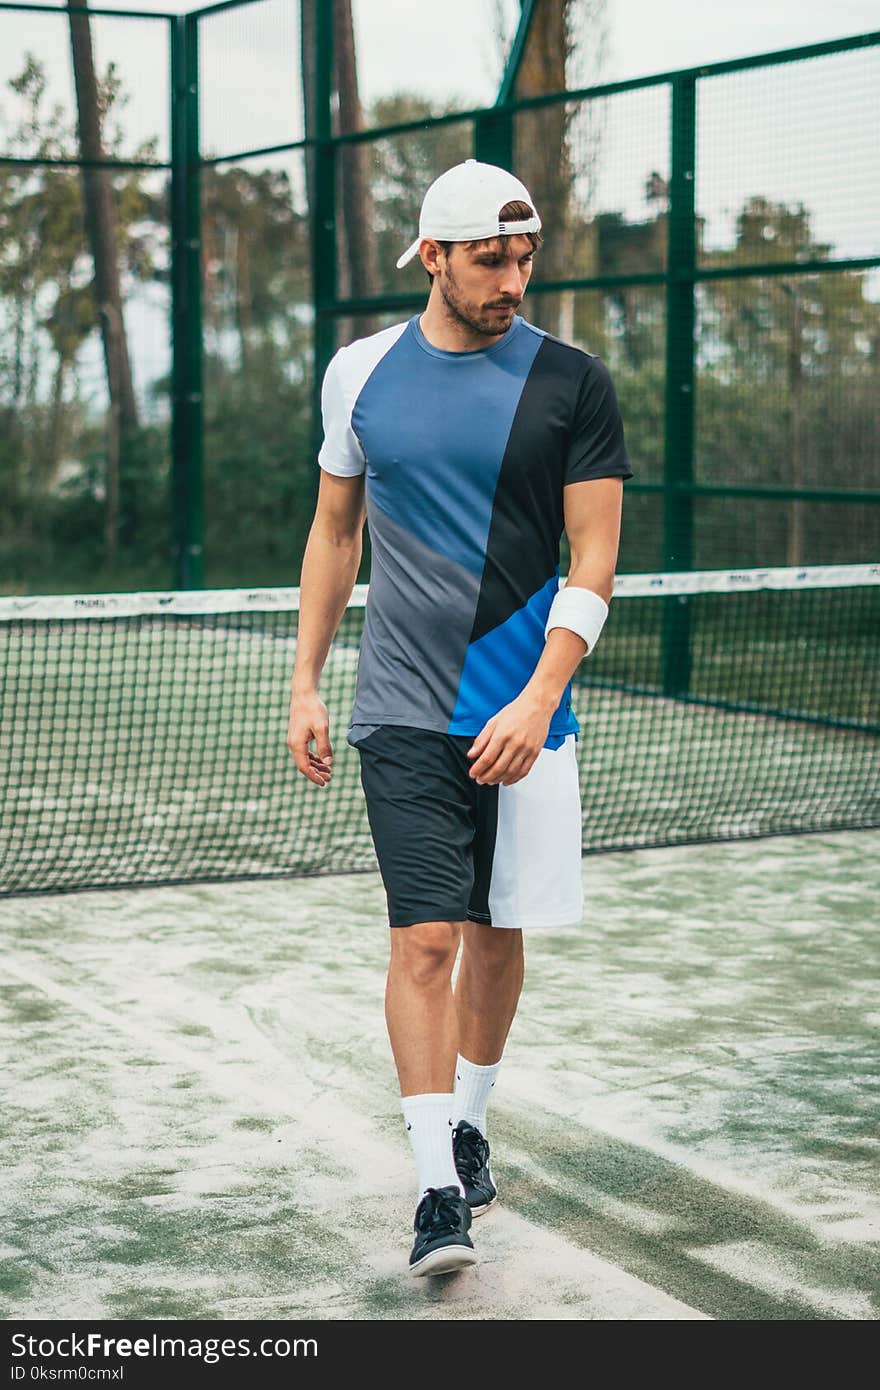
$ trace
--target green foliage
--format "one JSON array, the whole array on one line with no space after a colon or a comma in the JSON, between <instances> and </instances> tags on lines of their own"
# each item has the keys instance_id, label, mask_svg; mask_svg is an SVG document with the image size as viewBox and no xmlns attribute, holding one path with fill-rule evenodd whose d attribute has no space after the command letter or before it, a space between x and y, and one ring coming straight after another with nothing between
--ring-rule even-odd
<instances>
[{"instance_id":1,"label":"green foliage","mask_svg":"<svg viewBox=\"0 0 880 1390\"><path fill-rule=\"evenodd\" d=\"M315 464L311 454L310 387L308 378L290 381L277 354L264 349L243 372L230 371L215 360L210 366L205 441L205 512L206 584L210 587L298 584L300 561L314 510Z\"/></svg>"}]
</instances>

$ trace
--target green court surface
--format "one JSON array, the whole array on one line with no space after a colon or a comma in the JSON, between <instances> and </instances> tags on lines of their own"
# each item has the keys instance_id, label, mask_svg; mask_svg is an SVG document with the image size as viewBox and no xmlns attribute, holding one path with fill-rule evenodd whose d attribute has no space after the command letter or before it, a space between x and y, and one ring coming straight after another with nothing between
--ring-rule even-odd
<instances>
[{"instance_id":1,"label":"green court surface","mask_svg":"<svg viewBox=\"0 0 880 1390\"><path fill-rule=\"evenodd\" d=\"M880 1176L877 935L879 834L850 831L589 855L582 861L587 905L582 925L528 937L525 990L489 1117L499 1204L473 1225L480 1265L459 1275L415 1280L406 1271L416 1184L382 1015L387 933L379 874L91 892L3 901L2 1025L6 1091L1 1152L5 1191L0 1284L3 1318L714 1319L873 1319L879 1311Z\"/></svg>"}]
</instances>

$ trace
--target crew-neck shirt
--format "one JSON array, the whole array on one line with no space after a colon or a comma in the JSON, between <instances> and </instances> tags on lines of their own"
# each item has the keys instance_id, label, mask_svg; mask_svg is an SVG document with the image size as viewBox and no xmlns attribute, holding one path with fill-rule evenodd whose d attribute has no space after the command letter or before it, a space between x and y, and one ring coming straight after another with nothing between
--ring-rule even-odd
<instances>
[{"instance_id":1,"label":"crew-neck shirt","mask_svg":"<svg viewBox=\"0 0 880 1390\"><path fill-rule=\"evenodd\" d=\"M328 365L322 385L323 442L318 461L326 471L343 476L363 474L372 560L348 742L355 745L381 724L401 725L472 737L527 685L541 657L549 608L560 584L559 546L564 524L564 488L573 483L611 476L632 477L614 384L602 358L567 343L515 314L509 328L486 348L449 352L427 340L416 315L339 349ZM578 729L569 681L551 718L545 746L555 748Z\"/></svg>"}]
</instances>

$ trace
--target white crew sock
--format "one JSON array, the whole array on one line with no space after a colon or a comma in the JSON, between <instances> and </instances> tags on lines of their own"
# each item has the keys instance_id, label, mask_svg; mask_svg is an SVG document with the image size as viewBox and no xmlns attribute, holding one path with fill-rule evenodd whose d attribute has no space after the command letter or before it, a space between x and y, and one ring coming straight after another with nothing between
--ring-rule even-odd
<instances>
[{"instance_id":1,"label":"white crew sock","mask_svg":"<svg viewBox=\"0 0 880 1390\"><path fill-rule=\"evenodd\" d=\"M458 1054L455 1073L456 1077L453 1102L453 1121L456 1126L462 1119L475 1126L483 1136L487 1138L487 1106L501 1063L501 1059L494 1064L480 1065L472 1063Z\"/></svg>"},{"instance_id":2,"label":"white crew sock","mask_svg":"<svg viewBox=\"0 0 880 1390\"><path fill-rule=\"evenodd\" d=\"M420 1200L428 1187L456 1186L464 1196L464 1191L457 1174L452 1153L452 1093L429 1093L401 1097L401 1106L417 1167L418 1195Z\"/></svg>"}]
</instances>

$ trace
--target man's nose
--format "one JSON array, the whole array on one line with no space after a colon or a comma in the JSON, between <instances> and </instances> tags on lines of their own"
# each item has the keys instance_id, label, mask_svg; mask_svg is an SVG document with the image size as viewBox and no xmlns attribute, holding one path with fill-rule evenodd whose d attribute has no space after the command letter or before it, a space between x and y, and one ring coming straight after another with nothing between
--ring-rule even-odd
<instances>
[{"instance_id":1,"label":"man's nose","mask_svg":"<svg viewBox=\"0 0 880 1390\"><path fill-rule=\"evenodd\" d=\"M523 275L517 263L511 261L506 263L502 271L498 286L499 293L509 298L521 299L524 289Z\"/></svg>"}]
</instances>

